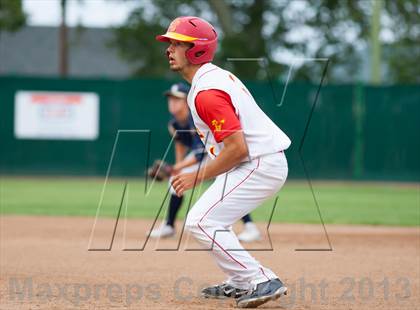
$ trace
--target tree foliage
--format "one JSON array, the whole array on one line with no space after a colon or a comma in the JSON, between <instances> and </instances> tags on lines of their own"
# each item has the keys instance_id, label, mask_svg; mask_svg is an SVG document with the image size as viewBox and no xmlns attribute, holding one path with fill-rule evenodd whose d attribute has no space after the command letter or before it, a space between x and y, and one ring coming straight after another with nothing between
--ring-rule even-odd
<instances>
[{"instance_id":1,"label":"tree foliage","mask_svg":"<svg viewBox=\"0 0 420 310\"><path fill-rule=\"evenodd\" d=\"M26 16L22 9L22 0L0 0L0 31L15 31L26 24Z\"/></svg>"},{"instance_id":2,"label":"tree foliage","mask_svg":"<svg viewBox=\"0 0 420 310\"><path fill-rule=\"evenodd\" d=\"M134 75L153 76L167 76L171 74L164 59L165 46L155 41L155 35L164 32L172 19L178 16L193 15L203 17L215 25L220 35L220 46L215 62L233 71L242 78L251 79L266 78L266 69L262 61L232 61L227 58L266 58L272 76L285 78L291 63L295 65L294 78L304 80L319 81L325 62L309 60L315 58L329 58L332 67L328 74L329 80L335 82L353 82L359 80L361 72L368 71L369 58L370 26L372 10L372 2L351 0L302 0L296 1L242 0L142 0L132 13L125 24L116 30L114 44L124 58L133 63ZM391 82L420 82L419 66L414 63L420 58L419 48L420 28L419 18L420 8L417 0L384 1L381 23L381 39L384 53L382 61L386 68L383 80Z\"/></svg>"}]
</instances>

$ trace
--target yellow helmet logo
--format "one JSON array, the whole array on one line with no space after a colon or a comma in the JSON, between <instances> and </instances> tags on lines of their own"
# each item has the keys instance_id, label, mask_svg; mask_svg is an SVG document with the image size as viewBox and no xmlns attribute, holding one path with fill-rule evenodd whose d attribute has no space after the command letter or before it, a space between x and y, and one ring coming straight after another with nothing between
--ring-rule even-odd
<instances>
[{"instance_id":1,"label":"yellow helmet logo","mask_svg":"<svg viewBox=\"0 0 420 310\"><path fill-rule=\"evenodd\" d=\"M176 18L176 19L172 21L168 28L167 32L175 32L177 27L181 21L179 18Z\"/></svg>"}]
</instances>

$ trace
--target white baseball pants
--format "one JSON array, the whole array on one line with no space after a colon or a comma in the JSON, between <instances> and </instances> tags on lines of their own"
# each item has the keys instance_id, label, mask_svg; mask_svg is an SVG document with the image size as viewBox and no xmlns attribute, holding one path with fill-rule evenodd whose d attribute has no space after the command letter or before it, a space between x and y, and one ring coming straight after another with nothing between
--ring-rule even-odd
<instances>
[{"instance_id":1,"label":"white baseball pants","mask_svg":"<svg viewBox=\"0 0 420 310\"><path fill-rule=\"evenodd\" d=\"M219 267L227 274L228 278L226 282L238 288L248 289L257 284L278 277L269 269L264 267L243 248L232 229L232 225L241 218L252 211L266 200L276 194L285 182L288 172L287 161L284 152L280 152L263 156L248 162L242 163L227 173L217 177L214 182L197 201L188 214L186 222L186 227L205 249L209 249Z\"/></svg>"}]
</instances>

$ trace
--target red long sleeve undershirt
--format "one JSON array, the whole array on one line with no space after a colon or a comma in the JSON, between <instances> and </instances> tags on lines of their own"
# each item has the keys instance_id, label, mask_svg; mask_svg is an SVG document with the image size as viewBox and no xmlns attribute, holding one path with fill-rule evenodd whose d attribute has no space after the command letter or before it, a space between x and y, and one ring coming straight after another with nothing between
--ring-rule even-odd
<instances>
[{"instance_id":1,"label":"red long sleeve undershirt","mask_svg":"<svg viewBox=\"0 0 420 310\"><path fill-rule=\"evenodd\" d=\"M226 92L215 89L209 89L198 93L195 99L195 105L197 112L200 117L207 125L210 129L218 143L222 142L225 138L242 129L239 119L235 112L235 110L230 97Z\"/></svg>"}]
</instances>

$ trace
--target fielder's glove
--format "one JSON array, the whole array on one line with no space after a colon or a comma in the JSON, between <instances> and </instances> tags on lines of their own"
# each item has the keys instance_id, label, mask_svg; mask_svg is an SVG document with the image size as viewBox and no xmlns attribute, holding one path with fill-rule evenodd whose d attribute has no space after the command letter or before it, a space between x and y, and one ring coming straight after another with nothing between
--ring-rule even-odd
<instances>
[{"instance_id":1,"label":"fielder's glove","mask_svg":"<svg viewBox=\"0 0 420 310\"><path fill-rule=\"evenodd\" d=\"M161 160L155 160L152 166L148 169L147 173L151 178L155 178L158 181L162 181L170 177L170 176L172 172L172 166L165 162Z\"/></svg>"}]
</instances>

